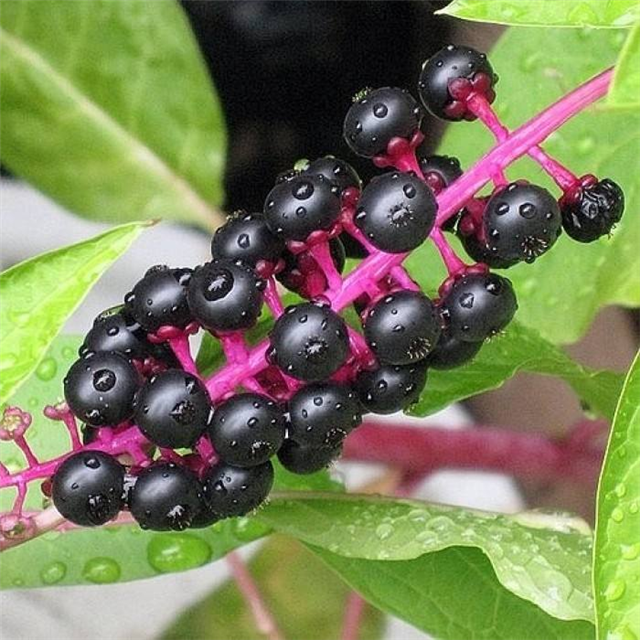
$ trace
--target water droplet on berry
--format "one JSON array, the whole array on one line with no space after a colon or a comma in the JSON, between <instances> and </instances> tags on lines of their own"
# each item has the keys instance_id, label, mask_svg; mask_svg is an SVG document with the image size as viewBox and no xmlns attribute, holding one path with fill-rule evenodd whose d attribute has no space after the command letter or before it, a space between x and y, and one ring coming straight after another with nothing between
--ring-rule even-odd
<instances>
[{"instance_id":1,"label":"water droplet on berry","mask_svg":"<svg viewBox=\"0 0 640 640\"><path fill-rule=\"evenodd\" d=\"M42 361L38 366L36 370L36 375L40 380L44 381L48 381L52 379L55 375L57 371L57 363L55 359L51 357L45 357Z\"/></svg>"},{"instance_id":2,"label":"water droplet on berry","mask_svg":"<svg viewBox=\"0 0 640 640\"><path fill-rule=\"evenodd\" d=\"M385 104L381 103L380 103L373 105L373 112L376 117L380 118L384 118L388 113L388 108Z\"/></svg>"},{"instance_id":3,"label":"water droplet on berry","mask_svg":"<svg viewBox=\"0 0 640 640\"><path fill-rule=\"evenodd\" d=\"M296 199L301 200L305 200L309 198L313 195L314 191L314 187L312 183L308 181L302 181L295 184L292 190L292 194Z\"/></svg>"},{"instance_id":4,"label":"water droplet on berry","mask_svg":"<svg viewBox=\"0 0 640 640\"><path fill-rule=\"evenodd\" d=\"M58 583L65 577L67 569L66 565L62 562L56 561L44 567L40 573L40 577L43 583L47 585L52 585Z\"/></svg>"},{"instance_id":5,"label":"water droplet on berry","mask_svg":"<svg viewBox=\"0 0 640 640\"><path fill-rule=\"evenodd\" d=\"M121 573L120 565L114 560L110 558L101 557L97 557L87 561L84 566L82 571L82 575L85 580L97 584L108 584L116 582L119 580Z\"/></svg>"},{"instance_id":6,"label":"water droplet on berry","mask_svg":"<svg viewBox=\"0 0 640 640\"><path fill-rule=\"evenodd\" d=\"M94 373L93 378L93 385L96 391L102 392L106 392L112 389L116 383L116 376L113 371L106 369L102 369Z\"/></svg>"},{"instance_id":7,"label":"water droplet on berry","mask_svg":"<svg viewBox=\"0 0 640 640\"><path fill-rule=\"evenodd\" d=\"M204 296L206 300L213 302L225 297L232 290L234 283L234 278L232 273L227 269L221 268L212 274L212 276L204 291Z\"/></svg>"},{"instance_id":8,"label":"water droplet on berry","mask_svg":"<svg viewBox=\"0 0 640 640\"><path fill-rule=\"evenodd\" d=\"M410 198L414 198L416 194L416 190L414 186L410 184L407 184L403 186L403 191L406 197Z\"/></svg>"}]
</instances>

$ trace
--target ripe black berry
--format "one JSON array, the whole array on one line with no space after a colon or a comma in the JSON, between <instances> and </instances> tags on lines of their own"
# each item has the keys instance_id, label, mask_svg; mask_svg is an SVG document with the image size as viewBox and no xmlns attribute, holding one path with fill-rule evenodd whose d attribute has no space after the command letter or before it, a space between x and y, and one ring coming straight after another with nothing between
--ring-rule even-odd
<instances>
[{"instance_id":1,"label":"ripe black berry","mask_svg":"<svg viewBox=\"0 0 640 640\"><path fill-rule=\"evenodd\" d=\"M463 232L460 223L457 229L457 234L467 254L476 262L482 263L493 269L503 269L511 267L519 261L517 260L506 260L489 250L485 243L481 240L478 237L474 232L467 234Z\"/></svg>"},{"instance_id":2,"label":"ripe black berry","mask_svg":"<svg viewBox=\"0 0 640 640\"><path fill-rule=\"evenodd\" d=\"M436 369L448 369L455 368L472 360L482 347L483 342L471 342L463 340L450 334L449 330L444 330L441 335L435 349L429 355L426 361L429 367Z\"/></svg>"},{"instance_id":3,"label":"ripe black berry","mask_svg":"<svg viewBox=\"0 0 640 640\"><path fill-rule=\"evenodd\" d=\"M581 188L575 199L565 199L561 200L562 223L565 230L570 237L577 241L587 243L609 233L615 224L619 222L624 210L624 194L619 186L613 181L609 179L604 179L591 185Z\"/></svg>"},{"instance_id":4,"label":"ripe black berry","mask_svg":"<svg viewBox=\"0 0 640 640\"><path fill-rule=\"evenodd\" d=\"M88 332L78 353L82 356L89 352L106 351L114 351L120 353L130 359L142 359L149 354L152 346L146 339L146 334L139 324L129 316L121 306L105 311L99 314L94 321L92 329Z\"/></svg>"},{"instance_id":5,"label":"ripe black berry","mask_svg":"<svg viewBox=\"0 0 640 640\"><path fill-rule=\"evenodd\" d=\"M192 320L186 300L186 288L192 273L189 268L171 269L164 265L158 265L148 270L145 275L125 298L126 308L130 314L146 331L153 332L164 326L184 327Z\"/></svg>"},{"instance_id":6,"label":"ripe black berry","mask_svg":"<svg viewBox=\"0 0 640 640\"><path fill-rule=\"evenodd\" d=\"M303 241L315 230L329 230L339 217L341 208L339 187L322 175L300 174L276 184L266 198L264 212L267 224L272 232L285 240Z\"/></svg>"},{"instance_id":7,"label":"ripe black berry","mask_svg":"<svg viewBox=\"0 0 640 640\"><path fill-rule=\"evenodd\" d=\"M204 479L204 495L209 511L223 518L245 515L258 507L267 497L273 484L274 472L272 464L268 461L262 464L248 468L235 467L220 461L209 470Z\"/></svg>"},{"instance_id":8,"label":"ripe black berry","mask_svg":"<svg viewBox=\"0 0 640 640\"><path fill-rule=\"evenodd\" d=\"M69 407L76 417L93 426L114 426L131 417L133 410L133 400L140 384L139 374L133 365L122 355L112 352L90 352L71 366L64 380L64 394Z\"/></svg>"},{"instance_id":9,"label":"ripe black berry","mask_svg":"<svg viewBox=\"0 0 640 640\"><path fill-rule=\"evenodd\" d=\"M116 517L124 504L124 469L114 457L99 451L83 451L70 455L56 470L52 482L52 496L55 507L67 520L82 526L94 526L101 525Z\"/></svg>"},{"instance_id":10,"label":"ripe black berry","mask_svg":"<svg viewBox=\"0 0 640 640\"><path fill-rule=\"evenodd\" d=\"M430 299L420 292L408 291L399 291L383 297L369 312L364 323L364 335L369 345L381 363L386 364L406 365L424 359L435 346L438 340L441 330L439 314Z\"/></svg>"},{"instance_id":11,"label":"ripe black berry","mask_svg":"<svg viewBox=\"0 0 640 640\"><path fill-rule=\"evenodd\" d=\"M211 252L214 259L225 258L234 261L241 261L248 266L253 268L260 259L272 263L277 261L285 247L283 241L271 233L262 214L251 214L244 212L238 212L227 220L225 224L218 228L214 234L211 245Z\"/></svg>"},{"instance_id":12,"label":"ripe black berry","mask_svg":"<svg viewBox=\"0 0 640 640\"><path fill-rule=\"evenodd\" d=\"M268 357L288 375L306 381L317 381L327 379L340 368L347 358L349 351L347 328L342 318L326 306L309 303L289 307L277 320L270 334L271 346Z\"/></svg>"},{"instance_id":13,"label":"ripe black berry","mask_svg":"<svg viewBox=\"0 0 640 640\"><path fill-rule=\"evenodd\" d=\"M344 161L331 155L327 155L311 162L306 166L302 172L303 174L322 175L328 180L337 184L341 192L348 188L352 187L357 189L361 189L361 180L353 167Z\"/></svg>"},{"instance_id":14,"label":"ripe black berry","mask_svg":"<svg viewBox=\"0 0 640 640\"><path fill-rule=\"evenodd\" d=\"M249 328L254 324L260 313L263 299L264 281L258 278L250 268L227 259L217 259L196 268L188 286L187 297L190 310L194 318L209 331L231 331Z\"/></svg>"},{"instance_id":15,"label":"ripe black berry","mask_svg":"<svg viewBox=\"0 0 640 640\"><path fill-rule=\"evenodd\" d=\"M358 227L375 246L384 252L399 253L410 251L419 246L428 236L434 225L437 209L437 204L432 191L424 182L414 175L397 172L389 172L373 178L363 191L356 210L355 222Z\"/></svg>"},{"instance_id":16,"label":"ripe black berry","mask_svg":"<svg viewBox=\"0 0 640 640\"><path fill-rule=\"evenodd\" d=\"M478 342L503 330L512 319L517 308L517 303L511 282L507 279L495 274L469 274L456 281L441 301L441 310L450 336L465 341Z\"/></svg>"},{"instance_id":17,"label":"ripe black berry","mask_svg":"<svg viewBox=\"0 0 640 640\"><path fill-rule=\"evenodd\" d=\"M186 529L202 508L202 488L195 474L186 468L167 462L159 462L143 470L137 478L129 494L129 506L132 515L142 528L160 531Z\"/></svg>"},{"instance_id":18,"label":"ripe black berry","mask_svg":"<svg viewBox=\"0 0 640 640\"><path fill-rule=\"evenodd\" d=\"M231 397L216 408L208 432L216 453L227 463L241 467L249 467L263 464L278 451L284 439L286 424L282 410L275 402L265 396L254 393L244 393Z\"/></svg>"},{"instance_id":19,"label":"ripe black berry","mask_svg":"<svg viewBox=\"0 0 640 640\"><path fill-rule=\"evenodd\" d=\"M406 408L417 401L426 383L427 377L427 365L423 362L404 366L390 365L382 366L374 370L361 372L356 379L354 385L359 399L365 410L378 414L390 414Z\"/></svg>"},{"instance_id":20,"label":"ripe black berry","mask_svg":"<svg viewBox=\"0 0 640 640\"><path fill-rule=\"evenodd\" d=\"M339 445L349 432L360 424L362 419L360 406L355 393L350 386L329 382L307 385L296 393L289 402L290 423L289 430L289 437L299 445L315 447L325 447L333 449Z\"/></svg>"},{"instance_id":21,"label":"ripe black berry","mask_svg":"<svg viewBox=\"0 0 640 640\"><path fill-rule=\"evenodd\" d=\"M511 183L492 195L487 204L483 220L483 230L487 248L497 259L508 262L521 260L532 262L548 250L556 241L561 231L561 217L558 204L553 196L544 188L530 184Z\"/></svg>"},{"instance_id":22,"label":"ripe black berry","mask_svg":"<svg viewBox=\"0 0 640 640\"><path fill-rule=\"evenodd\" d=\"M334 447L300 445L292 440L286 440L278 453L278 458L283 467L293 473L305 475L316 472L325 468L338 459L342 451L342 442Z\"/></svg>"},{"instance_id":23,"label":"ripe black berry","mask_svg":"<svg viewBox=\"0 0 640 640\"><path fill-rule=\"evenodd\" d=\"M419 165L423 175L432 188L435 186L440 190L447 187L463 174L459 159L454 157L442 155L419 155L418 158Z\"/></svg>"},{"instance_id":24,"label":"ripe black berry","mask_svg":"<svg viewBox=\"0 0 640 640\"><path fill-rule=\"evenodd\" d=\"M206 390L197 378L181 370L173 369L161 373L150 379L138 393L135 400L135 408L134 421L149 440L160 447L177 448L190 448L203 433L209 421L211 410L210 400Z\"/></svg>"},{"instance_id":25,"label":"ripe black berry","mask_svg":"<svg viewBox=\"0 0 640 640\"><path fill-rule=\"evenodd\" d=\"M469 47L461 47L449 45L440 50L424 63L419 80L419 95L425 107L435 116L442 119L454 121L472 117L466 109L464 98L474 92L480 92L492 103L495 96L493 88L498 79L485 55Z\"/></svg>"},{"instance_id":26,"label":"ripe black berry","mask_svg":"<svg viewBox=\"0 0 640 640\"><path fill-rule=\"evenodd\" d=\"M365 92L356 97L345 118L343 130L344 139L355 154L366 157L371 157L385 152L388 144L393 137L409 138L419 129L422 116L421 110L417 102L406 90L392 87L385 87Z\"/></svg>"}]
</instances>

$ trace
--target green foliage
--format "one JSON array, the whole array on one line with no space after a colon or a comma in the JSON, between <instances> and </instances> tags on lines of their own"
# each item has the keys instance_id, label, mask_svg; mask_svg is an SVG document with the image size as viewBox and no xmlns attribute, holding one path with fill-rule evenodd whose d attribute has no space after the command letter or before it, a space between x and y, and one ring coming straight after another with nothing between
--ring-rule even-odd
<instances>
[{"instance_id":1,"label":"green foliage","mask_svg":"<svg viewBox=\"0 0 640 640\"><path fill-rule=\"evenodd\" d=\"M290 539L276 536L270 539L248 565L250 571L268 608L285 637L309 640L323 640L340 637L344 608L349 592L347 586L329 569L310 552ZM264 635L257 630L254 620L235 584L228 581L194 606L186 610L160 638L164 640L183 640L188 637L203 640L227 640L231 638L246 640L263 640ZM367 607L359 628L358 639L373 640L382 636L384 623L382 613L371 607Z\"/></svg>"},{"instance_id":2,"label":"green foliage","mask_svg":"<svg viewBox=\"0 0 640 640\"><path fill-rule=\"evenodd\" d=\"M595 27L604 27L615 28L631 26L640 15L640 8L636 0L455 0L447 6L435 13L471 20L517 26Z\"/></svg>"},{"instance_id":3,"label":"green foliage","mask_svg":"<svg viewBox=\"0 0 640 640\"><path fill-rule=\"evenodd\" d=\"M5 402L15 390L35 369L52 341L95 283L114 261L124 253L148 223L130 223L115 228L88 240L43 254L14 266L0 274L0 331L2 338L0 345L0 403Z\"/></svg>"},{"instance_id":4,"label":"green foliage","mask_svg":"<svg viewBox=\"0 0 640 640\"><path fill-rule=\"evenodd\" d=\"M513 281L519 300L518 321L536 330L552 342L563 343L575 341L583 335L598 310L607 304L640 305L640 225L637 218L640 207L640 177L634 160L640 137L640 114L595 106L568 122L545 143L544 148L578 174L593 173L602 178L610 177L620 184L626 194L626 214L612 236L587 245L574 242L564 234L550 252L531 265L521 264L508 270L507 276ZM492 64L501 78L497 88L496 107L508 126L515 127L614 61L624 38L624 31L546 30L509 30L491 53ZM448 129L441 146L442 152L459 156L464 166L470 166L493 141L482 125L476 122L455 124ZM545 185L557 193L539 167L529 160L514 164L508 175Z\"/></svg>"},{"instance_id":5,"label":"green foliage","mask_svg":"<svg viewBox=\"0 0 640 640\"><path fill-rule=\"evenodd\" d=\"M212 229L219 221L213 206L222 202L222 178L225 150L225 130L221 110L187 19L177 2L116 2L101 0L90 2L2 0L0 57L2 162L69 209L87 218L119 222L142 219L167 218Z\"/></svg>"},{"instance_id":6,"label":"green foliage","mask_svg":"<svg viewBox=\"0 0 640 640\"><path fill-rule=\"evenodd\" d=\"M640 353L629 371L613 424L598 489L594 558L594 587L598 633L600 638L613 638L624 640L640 637L640 524Z\"/></svg>"},{"instance_id":7,"label":"green foliage","mask_svg":"<svg viewBox=\"0 0 640 640\"><path fill-rule=\"evenodd\" d=\"M640 108L640 22L638 22L628 36L626 40L616 66L613 83L608 96L608 104L614 107L631 107L636 109Z\"/></svg>"}]
</instances>

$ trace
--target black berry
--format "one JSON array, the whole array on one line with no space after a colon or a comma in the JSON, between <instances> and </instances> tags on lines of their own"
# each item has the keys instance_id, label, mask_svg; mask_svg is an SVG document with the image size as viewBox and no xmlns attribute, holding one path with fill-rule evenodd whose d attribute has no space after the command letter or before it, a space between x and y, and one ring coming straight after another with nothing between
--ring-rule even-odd
<instances>
[{"instance_id":1,"label":"black berry","mask_svg":"<svg viewBox=\"0 0 640 640\"><path fill-rule=\"evenodd\" d=\"M186 288L192 273L189 268L172 269L163 265L158 265L148 270L145 275L125 298L126 308L129 314L148 332L154 332L162 326L171 326L183 328L192 320L188 307L186 297Z\"/></svg>"},{"instance_id":2,"label":"black berry","mask_svg":"<svg viewBox=\"0 0 640 640\"><path fill-rule=\"evenodd\" d=\"M363 191L356 210L355 223L370 241L380 250L391 253L400 253L410 251L419 246L427 238L433 227L436 218L437 204L432 191L424 182L414 175L397 172L389 172L373 178Z\"/></svg>"},{"instance_id":3,"label":"black berry","mask_svg":"<svg viewBox=\"0 0 640 640\"><path fill-rule=\"evenodd\" d=\"M104 524L115 517L124 506L124 468L114 457L99 451L82 451L69 456L56 470L52 482L52 496L55 507L66 519L80 526L95 526Z\"/></svg>"},{"instance_id":4,"label":"black berry","mask_svg":"<svg viewBox=\"0 0 640 640\"><path fill-rule=\"evenodd\" d=\"M297 392L290 400L288 405L290 416L289 437L300 445L315 447L325 447L334 449L339 445L349 432L360 424L362 419L360 406L355 393L350 386L330 382L322 382L308 385Z\"/></svg>"},{"instance_id":5,"label":"black berry","mask_svg":"<svg viewBox=\"0 0 640 640\"><path fill-rule=\"evenodd\" d=\"M341 209L340 190L336 184L328 180L322 175L300 174L276 184L266 198L264 209L266 221L271 231L284 240L304 241L314 230L329 230L339 217Z\"/></svg>"},{"instance_id":6,"label":"black berry","mask_svg":"<svg viewBox=\"0 0 640 640\"><path fill-rule=\"evenodd\" d=\"M189 285L187 294L188 304L194 319L209 331L231 331L249 328L254 324L260 313L263 299L264 281L258 278L250 268L227 259L216 259L195 269Z\"/></svg>"},{"instance_id":7,"label":"black berry","mask_svg":"<svg viewBox=\"0 0 640 640\"><path fill-rule=\"evenodd\" d=\"M365 92L355 98L345 118L343 130L344 139L355 154L366 157L372 157L385 152L388 144L394 137L409 138L420 128L422 112L417 102L406 90L392 87L385 87Z\"/></svg>"},{"instance_id":8,"label":"black berry","mask_svg":"<svg viewBox=\"0 0 640 640\"><path fill-rule=\"evenodd\" d=\"M256 393L244 393L231 397L216 408L208 432L216 453L227 463L241 467L249 467L263 464L278 451L284 439L286 423L281 408L273 401L267 397Z\"/></svg>"},{"instance_id":9,"label":"black berry","mask_svg":"<svg viewBox=\"0 0 640 640\"><path fill-rule=\"evenodd\" d=\"M464 341L479 342L503 330L512 319L517 309L517 302L511 281L495 274L469 274L456 281L441 301L441 310L450 336Z\"/></svg>"},{"instance_id":10,"label":"black berry","mask_svg":"<svg viewBox=\"0 0 640 640\"><path fill-rule=\"evenodd\" d=\"M482 347L483 342L469 342L453 336L449 331L445 330L441 334L440 338L435 348L429 355L426 361L429 367L436 369L449 369L458 367L472 360Z\"/></svg>"},{"instance_id":11,"label":"black berry","mask_svg":"<svg viewBox=\"0 0 640 640\"><path fill-rule=\"evenodd\" d=\"M467 234L462 231L462 225L458 223L457 234L467 254L476 262L482 263L493 269L505 269L514 265L519 261L513 259L509 260L503 259L495 253L489 250L485 242L478 238L477 234L473 232Z\"/></svg>"},{"instance_id":12,"label":"black berry","mask_svg":"<svg viewBox=\"0 0 640 640\"><path fill-rule=\"evenodd\" d=\"M137 478L129 496L129 506L132 515L142 528L160 531L171 530L182 530L187 529L203 507L203 495L202 488L195 474L186 468L169 462L159 462L143 470Z\"/></svg>"},{"instance_id":13,"label":"black berry","mask_svg":"<svg viewBox=\"0 0 640 640\"><path fill-rule=\"evenodd\" d=\"M382 366L374 370L361 372L357 377L354 384L359 399L366 411L378 414L390 414L404 409L415 403L418 399L427 379L427 365L423 362L404 366L392 365Z\"/></svg>"},{"instance_id":14,"label":"black berry","mask_svg":"<svg viewBox=\"0 0 640 640\"><path fill-rule=\"evenodd\" d=\"M398 291L384 297L371 308L364 322L364 335L369 345L381 363L385 364L406 365L423 359L434 349L441 331L440 319L436 308L428 297L419 292L409 291Z\"/></svg>"},{"instance_id":15,"label":"black berry","mask_svg":"<svg viewBox=\"0 0 640 640\"><path fill-rule=\"evenodd\" d=\"M361 180L353 167L344 161L331 155L327 155L311 162L302 170L302 174L321 175L338 186L341 192L348 188L361 189Z\"/></svg>"},{"instance_id":16,"label":"black berry","mask_svg":"<svg viewBox=\"0 0 640 640\"><path fill-rule=\"evenodd\" d=\"M349 345L347 328L342 318L328 307L312 303L305 303L288 308L277 320L270 334L271 346L268 357L288 375L306 381L317 381L327 379L340 368L347 358L349 351Z\"/></svg>"},{"instance_id":17,"label":"black berry","mask_svg":"<svg viewBox=\"0 0 640 640\"><path fill-rule=\"evenodd\" d=\"M278 453L278 458L283 467L293 473L304 475L316 472L325 468L338 459L342 451L342 445L341 443L333 447L300 445L292 440L286 440Z\"/></svg>"},{"instance_id":18,"label":"black berry","mask_svg":"<svg viewBox=\"0 0 640 640\"><path fill-rule=\"evenodd\" d=\"M211 411L211 405L206 389L196 377L181 370L173 369L158 374L149 380L136 396L134 421L149 440L160 447L177 448L187 448L193 446L208 425Z\"/></svg>"},{"instance_id":19,"label":"black berry","mask_svg":"<svg viewBox=\"0 0 640 640\"><path fill-rule=\"evenodd\" d=\"M418 160L420 168L428 184L433 187L437 187L436 191L446 188L462 175L463 172L459 160L454 157L442 155L422 155L418 154Z\"/></svg>"},{"instance_id":20,"label":"black berry","mask_svg":"<svg viewBox=\"0 0 640 640\"><path fill-rule=\"evenodd\" d=\"M558 204L553 196L544 188L530 184L511 183L492 195L487 204L483 219L483 232L488 250L499 260L507 262L523 260L527 262L532 262L547 251L556 241L561 231L561 217Z\"/></svg>"},{"instance_id":21,"label":"black berry","mask_svg":"<svg viewBox=\"0 0 640 640\"><path fill-rule=\"evenodd\" d=\"M64 394L69 407L76 417L92 426L114 426L130 418L133 412L133 400L140 384L140 377L134 366L122 355L112 352L90 352L71 366L64 380Z\"/></svg>"}]
</instances>

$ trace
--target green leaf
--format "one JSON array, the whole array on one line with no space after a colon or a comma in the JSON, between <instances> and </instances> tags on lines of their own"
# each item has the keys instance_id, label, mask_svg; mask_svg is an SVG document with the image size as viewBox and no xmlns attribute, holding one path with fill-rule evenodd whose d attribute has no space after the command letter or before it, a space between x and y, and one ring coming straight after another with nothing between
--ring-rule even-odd
<instances>
[{"instance_id":1,"label":"green leaf","mask_svg":"<svg viewBox=\"0 0 640 640\"><path fill-rule=\"evenodd\" d=\"M640 207L640 174L637 170L637 150L640 137L640 113L607 109L600 105L586 111L567 123L544 144L545 149L579 175L590 173L614 179L625 191L626 213L611 238L603 238L591 244L578 244L564 234L552 249L532 265L520 264L508 270L507 275L514 282L520 306L517 317L520 322L540 332L542 336L556 343L573 342L581 337L599 309L608 304L640 305L640 225L637 220ZM495 107L507 126L514 128L579 84L614 62L624 36L624 31L546 30L510 30L500 40L491 54L492 65L500 76ZM459 156L464 166L469 166L494 142L482 125L476 122L455 124L449 127L441 145L441 152ZM508 173L512 179L525 178L558 192L538 166L527 159L512 166Z\"/></svg>"},{"instance_id":2,"label":"green leaf","mask_svg":"<svg viewBox=\"0 0 640 640\"><path fill-rule=\"evenodd\" d=\"M590 27L609 28L629 27L640 15L640 11L636 0L455 0L447 6L435 13L464 19L509 25L522 26Z\"/></svg>"},{"instance_id":3,"label":"green leaf","mask_svg":"<svg viewBox=\"0 0 640 640\"><path fill-rule=\"evenodd\" d=\"M260 590L266 606L273 616L284 637L311 640L325 640L329 638L339 638L343 620L343 612L350 590L327 567L305 548L288 538L276 537L270 539L247 566ZM182 614L160 638L164 640L183 640L188 637L203 640L226 640L233 638L244 640L264 640L264 635L257 630L254 620L234 582L229 581ZM382 636L384 621L380 611L367 606L359 628L358 639L373 640Z\"/></svg>"},{"instance_id":4,"label":"green leaf","mask_svg":"<svg viewBox=\"0 0 640 640\"><path fill-rule=\"evenodd\" d=\"M513 515L495 514L410 500L395 500L376 496L311 494L299 495L276 494L268 506L259 513L258 520L276 531L290 535L306 543L345 557L389 561L407 560L452 547L462 550L467 547L478 548L487 556L501 585L521 598L532 602L552 616L566 620L593 620L590 575L591 535L587 524L578 518L557 514L530 512Z\"/></svg>"},{"instance_id":5,"label":"green leaf","mask_svg":"<svg viewBox=\"0 0 640 640\"><path fill-rule=\"evenodd\" d=\"M0 274L0 332L2 339L0 346L0 403L6 401L12 393L35 369L52 341L95 283L117 258L121 256L149 223L130 223L110 230L83 242L42 254L12 267Z\"/></svg>"},{"instance_id":6,"label":"green leaf","mask_svg":"<svg viewBox=\"0 0 640 640\"><path fill-rule=\"evenodd\" d=\"M166 218L211 228L221 221L214 206L223 202L222 177L226 142L222 113L190 26L177 2L116 2L101 0L90 2L3 0L0 21L0 55L2 163L74 212L92 219L120 222L142 219Z\"/></svg>"},{"instance_id":7,"label":"green leaf","mask_svg":"<svg viewBox=\"0 0 640 640\"><path fill-rule=\"evenodd\" d=\"M613 424L606 453L598 490L594 558L594 585L597 625L600 638L627 640L640 636L640 517L640 355L638 354L628 374Z\"/></svg>"},{"instance_id":8,"label":"green leaf","mask_svg":"<svg viewBox=\"0 0 640 640\"><path fill-rule=\"evenodd\" d=\"M640 108L640 22L638 22L629 34L627 38L617 63L612 85L608 95L608 104L613 107Z\"/></svg>"}]
</instances>

